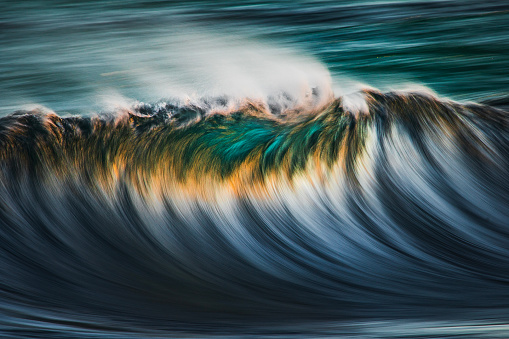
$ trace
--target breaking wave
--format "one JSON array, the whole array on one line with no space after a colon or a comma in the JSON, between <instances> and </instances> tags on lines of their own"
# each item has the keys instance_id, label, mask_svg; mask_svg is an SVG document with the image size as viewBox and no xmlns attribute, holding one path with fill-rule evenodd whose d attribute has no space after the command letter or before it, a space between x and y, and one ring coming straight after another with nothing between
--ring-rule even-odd
<instances>
[{"instance_id":1,"label":"breaking wave","mask_svg":"<svg viewBox=\"0 0 509 339\"><path fill-rule=\"evenodd\" d=\"M0 310L4 315L4 327L16 321L48 321L69 326L107 328L114 322L149 328L218 320L231 326L236 322L294 319L397 318L417 316L447 316L489 309L504 317L509 304L509 144L508 113L503 109L477 104L462 104L417 92L381 93L373 89L358 93L355 105L350 98L333 99L319 105L289 107L247 100L232 108L224 98L204 100L196 104L157 103L136 105L108 115L62 117L44 110L20 111L0 119Z\"/></svg>"}]
</instances>

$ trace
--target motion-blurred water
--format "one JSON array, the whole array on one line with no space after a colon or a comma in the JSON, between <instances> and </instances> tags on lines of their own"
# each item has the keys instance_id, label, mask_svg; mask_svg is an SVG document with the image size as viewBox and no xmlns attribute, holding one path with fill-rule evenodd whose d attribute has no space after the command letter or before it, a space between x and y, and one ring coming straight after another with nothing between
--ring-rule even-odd
<instances>
[{"instance_id":1,"label":"motion-blurred water","mask_svg":"<svg viewBox=\"0 0 509 339\"><path fill-rule=\"evenodd\" d=\"M273 2L247 1L237 4L225 1L107 1L4 1L0 5L0 111L5 115L25 104L40 104L58 112L85 113L104 110L104 102L122 98L151 102L170 97L216 94L259 95L261 91L272 91L307 81L313 86L320 85L329 71L336 95L354 91L359 82L382 90L399 89L414 85L426 86L444 96L459 100L479 101L508 96L509 6L505 1L277 1Z\"/></svg>"},{"instance_id":2,"label":"motion-blurred water","mask_svg":"<svg viewBox=\"0 0 509 339\"><path fill-rule=\"evenodd\" d=\"M221 337L470 338L509 338L509 184L509 129L509 3L502 1L243 1L1 1L0 8L0 337L110 338L153 337Z\"/></svg>"}]
</instances>

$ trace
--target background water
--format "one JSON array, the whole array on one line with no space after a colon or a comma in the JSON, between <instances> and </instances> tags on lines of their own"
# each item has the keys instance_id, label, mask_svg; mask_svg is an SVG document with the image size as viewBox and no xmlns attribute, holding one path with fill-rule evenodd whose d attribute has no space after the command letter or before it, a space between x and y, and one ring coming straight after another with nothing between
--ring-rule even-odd
<instances>
[{"instance_id":1,"label":"background water","mask_svg":"<svg viewBox=\"0 0 509 339\"><path fill-rule=\"evenodd\" d=\"M412 89L463 102L486 102L506 109L509 95L509 4L505 1L245 1L239 4L227 1L0 1L0 116L40 105L63 116L110 112L149 103L154 111L167 113L158 103L174 100L184 105L207 101L203 98L223 98L225 102L250 98L269 103L272 113L314 98L314 105L327 102L331 96L346 96L345 105L362 111L362 103L354 93L368 87L386 91ZM281 286L302 295L287 296L294 306L304 300L301 308L316 310L296 320L279 321L279 309L262 302L252 318L240 316L203 320L199 314L157 314L158 309L147 310L145 317L122 319L122 312L113 312L125 289L145 292L135 295L142 300L149 286L159 293L167 277L188 297L199 299L202 293L178 284L159 271L170 256L156 251L143 253L131 241L131 233L124 238L112 230L112 243L131 243L133 250L110 255L118 267L102 261L101 249L90 250L85 239L72 256L46 264L65 273L57 286L43 271L15 270L15 263L27 263L30 256L41 257L61 251L18 249L11 244L37 244L28 231L2 232L0 294L0 336L36 337L117 338L142 337L265 337L426 338L509 338L507 288L508 274L507 188L502 175L507 172L507 125L494 118L474 131L502 161L490 171L482 168L462 177L461 159L441 155L438 147L429 152L445 163L446 176L423 165L423 172L406 167L389 179L413 187L408 199L432 201L430 209L443 219L436 222L446 224L452 217L473 227L465 231L465 244L451 236L449 245L432 244L431 248L452 256L428 261L430 254L415 260L425 266L407 266L399 276L397 265L371 261L382 247L369 250L371 238L353 232L344 237L360 241L352 246L352 265L365 265L389 287L366 286L365 293L337 297L357 305L354 315L341 303L341 316L335 313L336 294L325 288L313 298L304 296L320 281L327 286L343 278L322 268L300 266L291 273L304 280L294 283L269 286L255 270L221 273L233 279L245 273L254 283L241 285L239 291L254 289L257 296L273 296ZM61 201L51 199L51 184L36 194L33 186L3 181L0 193L0 225L5 229L15 224L42 225L61 218L48 212ZM407 283L429 293L428 286L438 286L441 280L445 285L427 300L415 300L416 308L392 303L391 295L385 296L385 308L372 308L380 298L377 289L394 291ZM101 277L72 275L77 264L88 267L83 258L95 259L100 272L125 273L135 283L118 286L97 283ZM303 187L300 198L284 197L289 207L279 207L291 216L300 214L304 224L314 215L304 198L322 194L309 192L315 183ZM441 206L455 193L446 191L451 187L478 206L481 217ZM298 245L316 256L330 254L326 233L317 242L311 235L297 232L287 236L297 243L301 237L314 246L322 240L326 247L314 249ZM392 145L400 162L412 164L417 152L403 137ZM196 205L188 214L212 225L218 213ZM62 198L73 210L64 216L70 218L88 191L84 188ZM222 267L202 243L188 252L212 256L202 266ZM106 202L96 197L105 211L79 215L74 219L107 220ZM129 212L111 217L110 224L116 227L115 220L124 220L127 225L138 225ZM133 300L133 304L122 304L128 314L143 313L141 300ZM91 305L110 292L114 295L95 314ZM80 240L84 233L56 230L63 239ZM137 262L152 264L154 282L141 278L146 272ZM273 222L274 211L267 207L260 213ZM463 300L454 286L464 287L469 300ZM83 307L66 301L79 294ZM306 269L321 279L306 282ZM328 214L325 203L315 212L322 217ZM441 307L434 298L453 304L453 308ZM135 202L114 200L126 209ZM16 296L16 280L26 294ZM283 264L294 265L293 258L280 258ZM338 214L352 212L332 204ZM261 254L249 248L250 261ZM365 261L355 245L367 250ZM433 235L414 231L416 235L435 239ZM150 220L160 222L160 215L150 215ZM258 305L246 295L246 305ZM431 191L418 190L431 182ZM118 259L127 254L124 268ZM484 224L488 227L479 231L473 226ZM423 163L429 160L429 154L421 154ZM183 239L193 245L194 235ZM473 250L469 255L460 252L466 248ZM86 290L89 282L98 290ZM225 305L240 306L227 299ZM364 218L379 218L374 212ZM186 228L194 226L179 219ZM155 238L169 239L156 232ZM417 256L420 250L408 249ZM263 288L275 288L265 294ZM1 125L0 135L7 134Z\"/></svg>"},{"instance_id":2,"label":"background water","mask_svg":"<svg viewBox=\"0 0 509 339\"><path fill-rule=\"evenodd\" d=\"M320 1L245 1L241 3L193 1L180 2L154 1L5 1L1 2L0 21L0 111L5 115L26 104L42 104L58 112L83 113L104 110L104 102L111 103L121 98L151 102L169 97L233 94L255 96L274 89L286 89L297 81L320 85L329 71L336 96L354 91L359 83L384 90L404 88L411 85L427 86L441 95L459 100L483 101L508 96L509 40L509 5L504 1Z\"/></svg>"}]
</instances>

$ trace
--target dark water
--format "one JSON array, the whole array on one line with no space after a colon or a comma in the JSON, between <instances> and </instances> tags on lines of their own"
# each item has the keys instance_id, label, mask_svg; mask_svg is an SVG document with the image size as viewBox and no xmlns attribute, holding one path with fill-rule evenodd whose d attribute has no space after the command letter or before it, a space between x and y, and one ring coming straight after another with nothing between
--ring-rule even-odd
<instances>
[{"instance_id":1,"label":"dark water","mask_svg":"<svg viewBox=\"0 0 509 339\"><path fill-rule=\"evenodd\" d=\"M213 337L476 338L509 338L509 77L509 5L502 1L357 1L206 2L121 1L117 2L5 1L0 4L0 337L108 338Z\"/></svg>"}]
</instances>

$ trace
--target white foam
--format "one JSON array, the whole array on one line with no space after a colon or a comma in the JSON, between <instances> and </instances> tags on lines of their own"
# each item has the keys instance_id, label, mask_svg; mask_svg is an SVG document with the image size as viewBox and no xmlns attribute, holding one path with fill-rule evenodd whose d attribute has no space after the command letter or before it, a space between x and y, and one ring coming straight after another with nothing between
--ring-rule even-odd
<instances>
[{"instance_id":1,"label":"white foam","mask_svg":"<svg viewBox=\"0 0 509 339\"><path fill-rule=\"evenodd\" d=\"M353 92L355 93L348 94L343 96L342 102L344 110L348 112L353 114L357 117L360 115L365 115L369 114L369 108L366 101L363 92Z\"/></svg>"},{"instance_id":2,"label":"white foam","mask_svg":"<svg viewBox=\"0 0 509 339\"><path fill-rule=\"evenodd\" d=\"M101 77L114 84L124 82L128 90L118 89L102 91L96 95L107 104L122 102L132 96L142 101L153 102L168 98L186 100L193 102L205 97L225 96L234 99L250 99L265 102L279 99L289 101L294 105L322 105L334 96L331 77L326 67L316 59L304 52L286 47L277 47L237 35L214 34L195 28L186 27L181 30L174 30L172 34L150 37L140 45L138 41L127 46L109 46L107 52L108 64L115 65L110 72L103 72ZM112 97L105 99L110 93Z\"/></svg>"}]
</instances>

